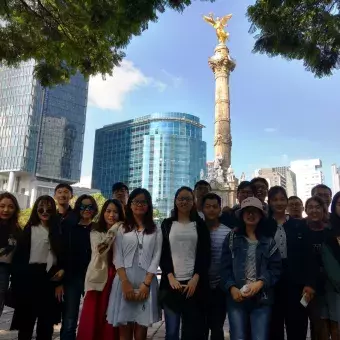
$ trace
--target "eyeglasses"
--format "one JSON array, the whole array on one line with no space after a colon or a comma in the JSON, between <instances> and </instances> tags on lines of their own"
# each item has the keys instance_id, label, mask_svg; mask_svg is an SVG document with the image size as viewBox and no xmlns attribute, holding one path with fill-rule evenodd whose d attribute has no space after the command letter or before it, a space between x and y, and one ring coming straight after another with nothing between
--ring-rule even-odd
<instances>
[{"instance_id":1,"label":"eyeglasses","mask_svg":"<svg viewBox=\"0 0 340 340\"><path fill-rule=\"evenodd\" d=\"M250 191L244 190L240 190L239 193L240 195L250 197L254 195L253 192L254 191L248 190Z\"/></svg>"},{"instance_id":2,"label":"eyeglasses","mask_svg":"<svg viewBox=\"0 0 340 340\"><path fill-rule=\"evenodd\" d=\"M126 193L129 191L125 188L121 188L114 191L115 195L117 193Z\"/></svg>"},{"instance_id":3,"label":"eyeglasses","mask_svg":"<svg viewBox=\"0 0 340 340\"><path fill-rule=\"evenodd\" d=\"M293 208L301 208L302 206L302 204L300 203L290 203L289 202L288 207Z\"/></svg>"},{"instance_id":4,"label":"eyeglasses","mask_svg":"<svg viewBox=\"0 0 340 340\"><path fill-rule=\"evenodd\" d=\"M148 202L145 200L134 200L133 199L132 204L136 206L140 206L143 207L148 206Z\"/></svg>"},{"instance_id":5,"label":"eyeglasses","mask_svg":"<svg viewBox=\"0 0 340 340\"><path fill-rule=\"evenodd\" d=\"M86 210L90 211L94 211L95 209L93 205L92 204L88 205L82 205L84 204L80 205L80 210L82 211L86 211Z\"/></svg>"},{"instance_id":6,"label":"eyeglasses","mask_svg":"<svg viewBox=\"0 0 340 340\"><path fill-rule=\"evenodd\" d=\"M49 208L48 209L40 208L36 210L38 211L37 212L40 214L46 213L50 215L53 213L53 210Z\"/></svg>"},{"instance_id":7,"label":"eyeglasses","mask_svg":"<svg viewBox=\"0 0 340 340\"><path fill-rule=\"evenodd\" d=\"M306 208L307 211L311 211L313 210L318 211L322 211L323 209L323 207L319 205L308 205Z\"/></svg>"},{"instance_id":8,"label":"eyeglasses","mask_svg":"<svg viewBox=\"0 0 340 340\"><path fill-rule=\"evenodd\" d=\"M191 197L178 197L177 200L179 202L188 202L188 203L193 201L193 198Z\"/></svg>"}]
</instances>

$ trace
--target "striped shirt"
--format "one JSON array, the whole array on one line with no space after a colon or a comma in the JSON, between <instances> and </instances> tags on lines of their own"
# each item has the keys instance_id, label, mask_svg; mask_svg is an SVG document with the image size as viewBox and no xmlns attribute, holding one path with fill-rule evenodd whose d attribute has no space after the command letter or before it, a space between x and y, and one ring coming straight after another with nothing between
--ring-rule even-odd
<instances>
[{"instance_id":1,"label":"striped shirt","mask_svg":"<svg viewBox=\"0 0 340 340\"><path fill-rule=\"evenodd\" d=\"M220 268L222 249L223 243L225 239L229 233L231 229L223 224L221 224L218 228L210 231L211 241L211 264L209 272L209 279L211 288L216 288L219 283L220 279Z\"/></svg>"},{"instance_id":2,"label":"striped shirt","mask_svg":"<svg viewBox=\"0 0 340 340\"><path fill-rule=\"evenodd\" d=\"M258 242L257 240L251 240L247 238L246 238L248 242L248 247L246 260L245 269L245 275L247 283L250 283L256 281L256 250Z\"/></svg>"}]
</instances>

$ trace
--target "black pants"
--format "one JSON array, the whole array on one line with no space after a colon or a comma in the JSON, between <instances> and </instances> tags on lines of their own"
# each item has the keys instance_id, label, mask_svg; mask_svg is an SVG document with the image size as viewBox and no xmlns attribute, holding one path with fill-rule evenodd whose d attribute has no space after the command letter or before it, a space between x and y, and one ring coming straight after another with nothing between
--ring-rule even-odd
<instances>
[{"instance_id":1,"label":"black pants","mask_svg":"<svg viewBox=\"0 0 340 340\"><path fill-rule=\"evenodd\" d=\"M272 311L272 316L270 328L270 340L284 340L284 326L286 326L287 340L305 340L307 335L308 319L308 314L306 308L301 305L300 301L302 297L303 286L294 286L280 282L279 282L275 288L275 300Z\"/></svg>"},{"instance_id":2,"label":"black pants","mask_svg":"<svg viewBox=\"0 0 340 340\"><path fill-rule=\"evenodd\" d=\"M36 340L51 340L53 333L55 308L56 304L54 296L54 286L50 281L46 272L46 265L29 265L27 281L26 282L25 296L18 307L19 317L20 318L18 326L18 340L31 340L35 324L37 320L36 336L37 334Z\"/></svg>"},{"instance_id":3,"label":"black pants","mask_svg":"<svg viewBox=\"0 0 340 340\"><path fill-rule=\"evenodd\" d=\"M186 299L185 295L180 292L168 290L167 302L163 301L163 308L164 310L166 331L165 340L180 340L180 326L182 320L181 335L181 340L205 340L205 321L204 306L202 305L202 301L199 297L197 292L190 298Z\"/></svg>"},{"instance_id":4,"label":"black pants","mask_svg":"<svg viewBox=\"0 0 340 340\"><path fill-rule=\"evenodd\" d=\"M207 303L206 314L207 328L206 335L208 340L209 330L210 332L210 340L224 340L224 332L223 328L226 317L227 310L226 301L227 298L225 293L218 287L217 288L209 290L208 302Z\"/></svg>"}]
</instances>

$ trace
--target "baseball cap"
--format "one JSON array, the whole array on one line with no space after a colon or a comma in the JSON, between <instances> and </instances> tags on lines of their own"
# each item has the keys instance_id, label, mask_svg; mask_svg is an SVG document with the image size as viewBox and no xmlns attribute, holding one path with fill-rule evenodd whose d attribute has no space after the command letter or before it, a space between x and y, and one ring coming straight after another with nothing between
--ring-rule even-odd
<instances>
[{"instance_id":1,"label":"baseball cap","mask_svg":"<svg viewBox=\"0 0 340 340\"><path fill-rule=\"evenodd\" d=\"M236 212L236 214L239 218L241 211L248 207L254 207L258 209L262 212L263 215L265 215L265 212L263 208L263 204L258 198L254 197L249 197L245 199L244 199L241 204L241 208Z\"/></svg>"}]
</instances>

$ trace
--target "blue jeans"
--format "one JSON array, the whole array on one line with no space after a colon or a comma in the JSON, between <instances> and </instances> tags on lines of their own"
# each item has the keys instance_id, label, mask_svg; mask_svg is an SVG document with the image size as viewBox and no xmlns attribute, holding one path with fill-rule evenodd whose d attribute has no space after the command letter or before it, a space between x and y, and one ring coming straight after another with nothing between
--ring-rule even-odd
<instances>
[{"instance_id":1,"label":"blue jeans","mask_svg":"<svg viewBox=\"0 0 340 340\"><path fill-rule=\"evenodd\" d=\"M249 323L250 321L251 336L252 340L268 340L269 336L269 327L271 312L271 306L260 306L256 304L248 303L249 301L238 303L231 301L227 304L228 308L228 315L230 327L230 340L246 340L248 337Z\"/></svg>"},{"instance_id":2,"label":"blue jeans","mask_svg":"<svg viewBox=\"0 0 340 340\"><path fill-rule=\"evenodd\" d=\"M6 295L8 289L9 283L10 272L10 268L8 264L0 264L0 316L1 316L3 311Z\"/></svg>"},{"instance_id":3,"label":"blue jeans","mask_svg":"<svg viewBox=\"0 0 340 340\"><path fill-rule=\"evenodd\" d=\"M81 297L84 291L84 278L79 278L77 277L72 279L64 284L64 298L62 318L61 336L60 339L63 340L76 340L76 332L78 321L79 312L79 308Z\"/></svg>"}]
</instances>

